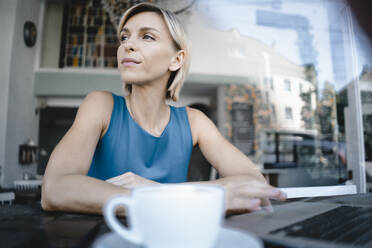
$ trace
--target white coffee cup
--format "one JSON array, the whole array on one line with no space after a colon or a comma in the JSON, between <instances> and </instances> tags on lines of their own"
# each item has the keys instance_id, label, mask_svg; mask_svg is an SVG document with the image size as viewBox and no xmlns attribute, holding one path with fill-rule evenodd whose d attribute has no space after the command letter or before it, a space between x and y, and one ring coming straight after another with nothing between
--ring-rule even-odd
<instances>
[{"instance_id":1,"label":"white coffee cup","mask_svg":"<svg viewBox=\"0 0 372 248\"><path fill-rule=\"evenodd\" d=\"M112 198L105 204L103 213L108 226L120 236L136 244L151 248L179 248L184 247L191 248L211 248L216 240L222 224L224 213L224 192L222 188L217 186L193 185L171 185L149 186L140 187L133 190L131 196L122 195ZM130 229L121 224L116 217L116 209L120 206L126 206L126 214Z\"/></svg>"}]
</instances>

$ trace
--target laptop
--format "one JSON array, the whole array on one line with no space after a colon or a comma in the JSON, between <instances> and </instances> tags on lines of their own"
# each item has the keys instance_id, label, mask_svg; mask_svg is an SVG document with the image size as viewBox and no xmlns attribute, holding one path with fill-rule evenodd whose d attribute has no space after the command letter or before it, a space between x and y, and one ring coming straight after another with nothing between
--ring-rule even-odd
<instances>
[{"instance_id":1,"label":"laptop","mask_svg":"<svg viewBox=\"0 0 372 248\"><path fill-rule=\"evenodd\" d=\"M295 200L291 199L284 203L273 202L273 213L258 212L240 215L232 216L226 219L225 224L228 227L235 228L252 233L263 239L265 243L272 247L302 247L321 248L336 247L340 248L345 247L372 247L372 193L365 194L350 194L346 195L299 198ZM296 198L296 196L289 194L290 198ZM304 193L300 191L300 196ZM293 194L293 192L286 191Z\"/></svg>"}]
</instances>

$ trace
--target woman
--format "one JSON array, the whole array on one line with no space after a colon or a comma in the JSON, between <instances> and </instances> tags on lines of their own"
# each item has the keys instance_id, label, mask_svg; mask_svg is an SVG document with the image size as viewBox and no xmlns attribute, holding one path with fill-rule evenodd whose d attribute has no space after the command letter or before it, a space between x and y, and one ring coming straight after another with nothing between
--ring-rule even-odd
<instances>
[{"instance_id":1,"label":"woman","mask_svg":"<svg viewBox=\"0 0 372 248\"><path fill-rule=\"evenodd\" d=\"M222 185L226 192L226 205L229 210L254 211L262 207L270 208L270 199L285 199L284 193L268 185L259 171L245 155L224 139L215 126L202 112L192 108L174 108L166 104L166 99L177 100L189 66L190 53L186 38L182 27L173 14L154 5L142 3L127 10L123 16L118 29L120 44L117 52L118 68L128 94L125 98L106 92L94 92L89 94L80 106L73 125L53 151L46 169L42 190L42 207L46 210L58 210L91 213L101 213L102 207L107 200L115 195L128 193L133 187L150 184L165 183L181 183L186 181L187 168L192 147L198 145L207 159L224 178L203 183Z\"/></svg>"}]
</instances>

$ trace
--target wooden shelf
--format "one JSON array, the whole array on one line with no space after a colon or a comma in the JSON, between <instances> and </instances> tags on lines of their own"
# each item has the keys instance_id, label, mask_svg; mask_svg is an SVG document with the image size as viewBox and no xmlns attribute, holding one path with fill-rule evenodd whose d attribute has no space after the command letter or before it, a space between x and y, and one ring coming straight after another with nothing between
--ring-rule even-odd
<instances>
[{"instance_id":1,"label":"wooden shelf","mask_svg":"<svg viewBox=\"0 0 372 248\"><path fill-rule=\"evenodd\" d=\"M64 23L66 32L63 37L61 51L61 60L60 67L65 68L117 68L116 52L119 44L116 35L116 31L114 27L111 23L108 15L103 9L99 1L92 1L86 3L82 2L72 3L68 4L65 9L66 10Z\"/></svg>"}]
</instances>

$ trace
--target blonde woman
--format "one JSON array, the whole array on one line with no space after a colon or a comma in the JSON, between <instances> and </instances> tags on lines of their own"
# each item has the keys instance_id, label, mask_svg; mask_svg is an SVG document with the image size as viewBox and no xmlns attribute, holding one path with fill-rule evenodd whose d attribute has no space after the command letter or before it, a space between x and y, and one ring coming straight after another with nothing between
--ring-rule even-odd
<instances>
[{"instance_id":1,"label":"blonde woman","mask_svg":"<svg viewBox=\"0 0 372 248\"><path fill-rule=\"evenodd\" d=\"M46 210L56 210L92 213L101 213L102 207L107 200L115 195L129 193L130 189L142 185L162 183L185 183L192 146L198 145L204 155L224 178L203 183L216 184L224 187L226 194L226 205L228 210L254 211L263 207L270 207L270 199L285 199L284 193L267 184L260 172L250 160L222 136L212 122L201 112L192 108L175 108L166 104L166 99L178 100L179 94L189 67L190 59L190 49L183 28L171 12L150 4L142 3L128 9L122 18L118 30L120 45L117 52L118 68L127 93L125 98L108 92L98 91L89 94L80 106L73 125L53 151L46 169L42 190L42 207Z\"/></svg>"}]
</instances>

